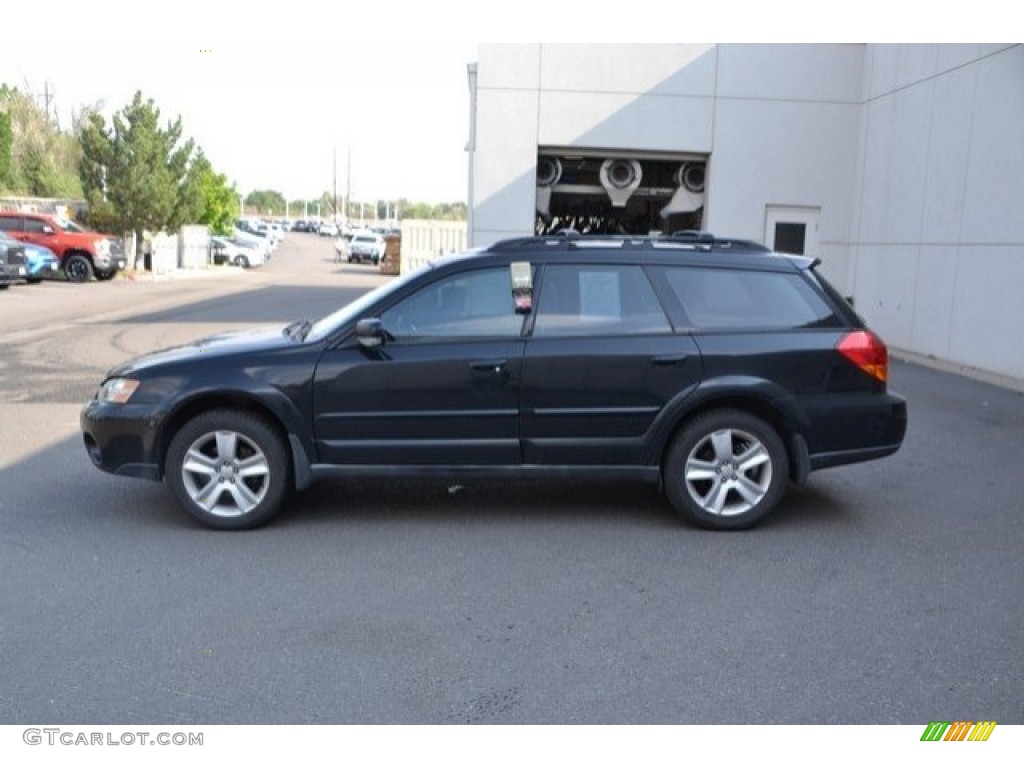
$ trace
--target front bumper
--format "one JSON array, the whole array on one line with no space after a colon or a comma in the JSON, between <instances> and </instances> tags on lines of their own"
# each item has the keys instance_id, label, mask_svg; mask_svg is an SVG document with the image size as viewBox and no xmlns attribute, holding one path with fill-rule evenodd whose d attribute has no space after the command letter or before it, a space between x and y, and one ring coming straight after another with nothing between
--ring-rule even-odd
<instances>
[{"instance_id":1,"label":"front bumper","mask_svg":"<svg viewBox=\"0 0 1024 768\"><path fill-rule=\"evenodd\" d=\"M12 265L0 264L0 282L9 283L24 280L27 275L27 271L25 265Z\"/></svg>"},{"instance_id":2,"label":"front bumper","mask_svg":"<svg viewBox=\"0 0 1024 768\"><path fill-rule=\"evenodd\" d=\"M46 262L29 268L26 276L30 278L38 278L55 277L60 273L59 262Z\"/></svg>"},{"instance_id":3,"label":"front bumper","mask_svg":"<svg viewBox=\"0 0 1024 768\"><path fill-rule=\"evenodd\" d=\"M127 265L127 260L125 256L102 256L97 254L94 258L94 264L95 268L101 271L116 271L126 269Z\"/></svg>"},{"instance_id":4,"label":"front bumper","mask_svg":"<svg viewBox=\"0 0 1024 768\"><path fill-rule=\"evenodd\" d=\"M158 443L159 427L162 415L158 406L145 404L140 405L104 403L94 399L84 406L80 415L80 423L85 447L91 461L99 469L113 474L159 481L162 476L161 457Z\"/></svg>"}]
</instances>

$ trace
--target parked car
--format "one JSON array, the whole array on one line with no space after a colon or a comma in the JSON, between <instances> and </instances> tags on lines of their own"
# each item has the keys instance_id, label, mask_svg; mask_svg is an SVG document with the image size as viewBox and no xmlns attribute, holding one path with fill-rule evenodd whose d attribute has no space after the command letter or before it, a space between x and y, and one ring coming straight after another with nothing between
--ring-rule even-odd
<instances>
[{"instance_id":1,"label":"parked car","mask_svg":"<svg viewBox=\"0 0 1024 768\"><path fill-rule=\"evenodd\" d=\"M211 239L211 248L214 264L229 264L244 268L256 267L261 266L265 263L265 252L262 248L238 239L214 236Z\"/></svg>"},{"instance_id":2,"label":"parked car","mask_svg":"<svg viewBox=\"0 0 1024 768\"><path fill-rule=\"evenodd\" d=\"M351 236L349 262L356 262L368 261L377 265L383 259L386 249L386 244L382 235L369 231L357 231Z\"/></svg>"},{"instance_id":3,"label":"parked car","mask_svg":"<svg viewBox=\"0 0 1024 768\"><path fill-rule=\"evenodd\" d=\"M318 234L322 236L334 237L338 237L339 233L339 227L333 222L322 222L318 228Z\"/></svg>"},{"instance_id":4,"label":"parked car","mask_svg":"<svg viewBox=\"0 0 1024 768\"><path fill-rule=\"evenodd\" d=\"M44 278L54 277L59 274L60 270L59 260L54 252L47 248L29 243L22 243L10 236L7 232L0 230L0 244L8 246L23 246L25 255L25 281L31 284L38 283Z\"/></svg>"},{"instance_id":5,"label":"parked car","mask_svg":"<svg viewBox=\"0 0 1024 768\"><path fill-rule=\"evenodd\" d=\"M24 245L16 241L12 243L8 240L0 241L0 290L7 290L10 285L26 279L27 273L25 249Z\"/></svg>"},{"instance_id":6,"label":"parked car","mask_svg":"<svg viewBox=\"0 0 1024 768\"><path fill-rule=\"evenodd\" d=\"M276 246L276 242L265 233L255 232L239 229L235 229L232 235L232 239L244 245L256 248L262 252L265 260L269 260L272 253Z\"/></svg>"},{"instance_id":7,"label":"parked car","mask_svg":"<svg viewBox=\"0 0 1024 768\"><path fill-rule=\"evenodd\" d=\"M0 228L23 243L45 246L55 253L68 280L75 282L89 281L94 275L99 280L109 280L127 265L123 239L112 235L90 231L75 223L46 214L0 211Z\"/></svg>"},{"instance_id":8,"label":"parked car","mask_svg":"<svg viewBox=\"0 0 1024 768\"><path fill-rule=\"evenodd\" d=\"M111 473L163 481L186 512L203 525L234 530L263 524L279 511L288 492L329 476L435 476L447 478L619 478L659 484L676 510L693 525L736 530L755 525L777 506L790 481L802 482L815 470L884 457L900 449L906 429L906 402L887 391L888 349L805 258L772 253L723 238L706 241L628 237L554 237L508 240L471 254L440 260L396 279L318 321L215 336L129 361L110 371L80 417L85 447L95 466Z\"/></svg>"}]
</instances>

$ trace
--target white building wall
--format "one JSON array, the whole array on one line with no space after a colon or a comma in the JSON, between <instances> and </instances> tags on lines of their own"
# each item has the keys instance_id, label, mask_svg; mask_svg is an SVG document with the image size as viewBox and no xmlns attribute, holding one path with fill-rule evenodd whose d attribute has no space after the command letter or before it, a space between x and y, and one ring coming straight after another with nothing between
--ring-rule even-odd
<instances>
[{"instance_id":1,"label":"white building wall","mask_svg":"<svg viewBox=\"0 0 1024 768\"><path fill-rule=\"evenodd\" d=\"M501 238L531 234L534 226L536 156L541 147L709 154L704 227L713 232L764 241L767 206L799 207L820 211L816 238L824 272L892 346L1024 380L1024 313L1017 308L1024 280L1024 49L1019 45L512 45L480 45L470 246L483 246Z\"/></svg>"},{"instance_id":2,"label":"white building wall","mask_svg":"<svg viewBox=\"0 0 1024 768\"><path fill-rule=\"evenodd\" d=\"M822 272L841 292L848 289L852 204L854 199L864 50L863 45L719 45L713 150L708 171L708 201L704 227L710 231L764 242L766 205L820 209L816 255L823 260Z\"/></svg>"},{"instance_id":3,"label":"white building wall","mask_svg":"<svg viewBox=\"0 0 1024 768\"><path fill-rule=\"evenodd\" d=\"M827 276L845 290L848 276L849 236L858 140L857 116L861 98L864 45L584 45L514 44L480 46L474 185L472 246L483 246L502 238L534 232L536 162L538 147L709 154L705 226L706 230L763 241L766 205L820 207L819 242Z\"/></svg>"},{"instance_id":4,"label":"white building wall","mask_svg":"<svg viewBox=\"0 0 1024 768\"><path fill-rule=\"evenodd\" d=\"M869 45L865 65L864 127L858 172L851 282L859 310L894 348L1024 380L1024 315L1019 308L1024 279L1024 47L989 45Z\"/></svg>"}]
</instances>

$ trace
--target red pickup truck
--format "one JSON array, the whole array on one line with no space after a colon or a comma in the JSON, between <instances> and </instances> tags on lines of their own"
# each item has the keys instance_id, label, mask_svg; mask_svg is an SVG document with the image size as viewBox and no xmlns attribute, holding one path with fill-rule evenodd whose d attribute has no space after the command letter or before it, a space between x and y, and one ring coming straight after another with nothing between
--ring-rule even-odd
<instances>
[{"instance_id":1,"label":"red pickup truck","mask_svg":"<svg viewBox=\"0 0 1024 768\"><path fill-rule=\"evenodd\" d=\"M2 211L0 215L0 228L19 241L45 246L55 253L67 278L75 282L84 282L95 276L98 281L112 278L119 269L124 269L127 263L122 239L116 236L88 231L76 224L47 214L10 211Z\"/></svg>"}]
</instances>

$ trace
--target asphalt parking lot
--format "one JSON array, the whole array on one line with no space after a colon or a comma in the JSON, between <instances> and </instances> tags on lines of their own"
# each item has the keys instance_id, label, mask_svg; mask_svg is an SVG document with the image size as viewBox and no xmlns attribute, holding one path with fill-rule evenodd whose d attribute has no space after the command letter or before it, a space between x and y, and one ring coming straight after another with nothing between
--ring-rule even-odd
<instances>
[{"instance_id":1,"label":"asphalt parking lot","mask_svg":"<svg viewBox=\"0 0 1024 768\"><path fill-rule=\"evenodd\" d=\"M818 473L754 531L727 534L698 531L681 523L655 489L621 482L515 483L326 481L295 497L284 515L264 530L217 533L190 524L161 485L104 475L90 466L77 431L78 410L109 366L132 354L220 330L316 316L385 279L368 266L332 264L329 240L290 234L270 265L195 279L14 287L0 302L0 723L285 723L574 724L835 723L924 724L940 718L1024 723L1024 531L1022 527L1024 394L905 361L892 364L891 387L909 398L910 426L903 450L883 461Z\"/></svg>"}]
</instances>

